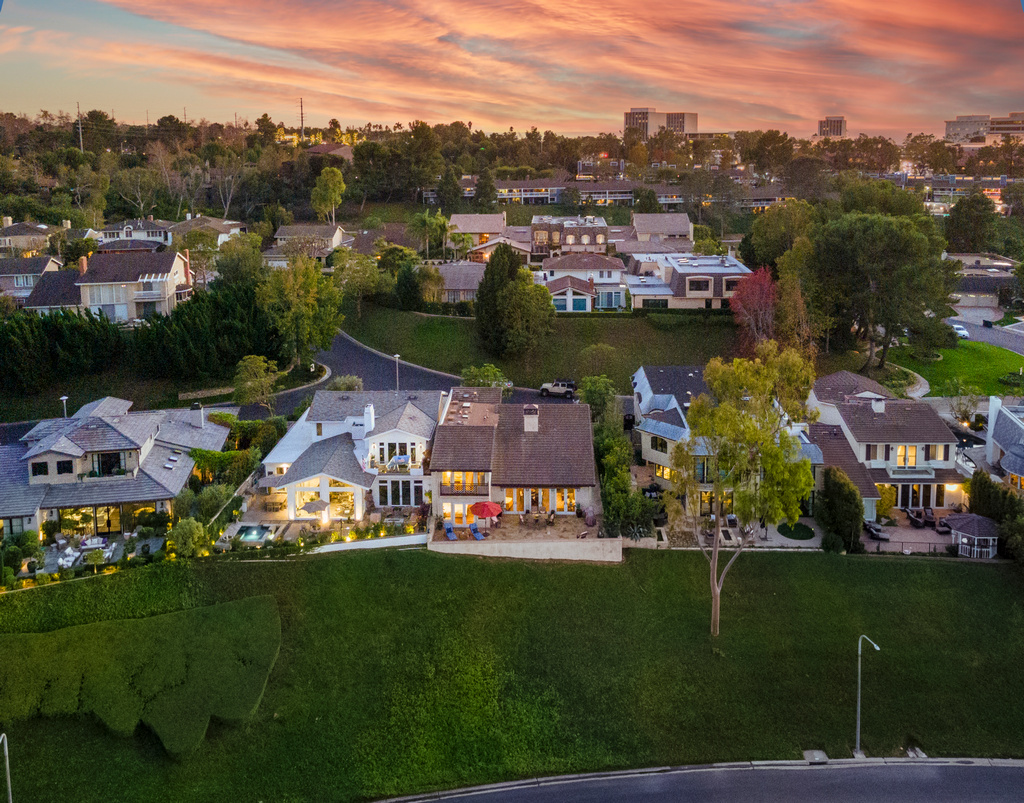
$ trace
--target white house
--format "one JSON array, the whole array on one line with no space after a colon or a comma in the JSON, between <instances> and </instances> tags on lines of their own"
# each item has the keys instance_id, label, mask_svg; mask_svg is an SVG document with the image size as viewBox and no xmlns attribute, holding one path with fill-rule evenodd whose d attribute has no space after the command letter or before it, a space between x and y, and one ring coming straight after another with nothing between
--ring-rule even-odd
<instances>
[{"instance_id":1,"label":"white house","mask_svg":"<svg viewBox=\"0 0 1024 803\"><path fill-rule=\"evenodd\" d=\"M574 253L558 257L549 257L544 260L540 270L534 272L535 281L544 283L553 294L556 309L568 311L612 310L625 308L628 295L626 282L623 277L627 271L622 261L618 258L592 253ZM575 298L587 298L585 307L581 300L574 306L572 297L562 298L569 303L559 307L560 296L566 296L568 287Z\"/></svg>"}]
</instances>

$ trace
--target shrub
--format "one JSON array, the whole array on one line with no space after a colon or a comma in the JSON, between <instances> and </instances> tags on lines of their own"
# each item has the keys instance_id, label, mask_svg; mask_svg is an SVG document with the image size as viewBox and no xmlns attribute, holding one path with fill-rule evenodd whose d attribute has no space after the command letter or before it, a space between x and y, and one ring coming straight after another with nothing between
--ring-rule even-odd
<instances>
[{"instance_id":1,"label":"shrub","mask_svg":"<svg viewBox=\"0 0 1024 803\"><path fill-rule=\"evenodd\" d=\"M202 551L204 547L208 546L209 540L202 524L191 518L185 518L178 522L169 533L169 539L173 541L177 555L184 558L194 557Z\"/></svg>"},{"instance_id":2,"label":"shrub","mask_svg":"<svg viewBox=\"0 0 1024 803\"><path fill-rule=\"evenodd\" d=\"M47 520L42 523L41 530L47 539L53 539L56 534L60 532L60 525L59 521L53 520Z\"/></svg>"},{"instance_id":3,"label":"shrub","mask_svg":"<svg viewBox=\"0 0 1024 803\"><path fill-rule=\"evenodd\" d=\"M824 552L839 553L844 552L845 546L842 538L838 535L830 531L826 531L823 535L822 540L822 548Z\"/></svg>"},{"instance_id":4,"label":"shrub","mask_svg":"<svg viewBox=\"0 0 1024 803\"><path fill-rule=\"evenodd\" d=\"M53 579L51 575L44 572L37 572L35 575L35 580L37 585L42 586L49 584Z\"/></svg>"},{"instance_id":5,"label":"shrub","mask_svg":"<svg viewBox=\"0 0 1024 803\"><path fill-rule=\"evenodd\" d=\"M173 503L173 512L176 519L183 519L192 515L196 499L196 494L187 486L179 492Z\"/></svg>"},{"instance_id":6,"label":"shrub","mask_svg":"<svg viewBox=\"0 0 1024 803\"><path fill-rule=\"evenodd\" d=\"M203 489L197 500L197 505L199 520L209 524L232 496L232 489L225 485L210 485Z\"/></svg>"},{"instance_id":7,"label":"shrub","mask_svg":"<svg viewBox=\"0 0 1024 803\"><path fill-rule=\"evenodd\" d=\"M138 620L105 621L68 630L0 636L0 651L6 658L0 666L0 708L8 719L24 719L38 715L65 716L93 713L114 732L130 736L141 721L150 727L171 754L181 755L192 751L203 741L211 715L227 723L240 723L252 717L262 697L268 676L280 648L281 628L276 604L272 597L251 597L244 600Z\"/></svg>"},{"instance_id":8,"label":"shrub","mask_svg":"<svg viewBox=\"0 0 1024 803\"><path fill-rule=\"evenodd\" d=\"M164 533L169 529L171 522L171 516L166 512L147 511L139 514L136 518L136 522L138 526L151 528L158 533Z\"/></svg>"}]
</instances>

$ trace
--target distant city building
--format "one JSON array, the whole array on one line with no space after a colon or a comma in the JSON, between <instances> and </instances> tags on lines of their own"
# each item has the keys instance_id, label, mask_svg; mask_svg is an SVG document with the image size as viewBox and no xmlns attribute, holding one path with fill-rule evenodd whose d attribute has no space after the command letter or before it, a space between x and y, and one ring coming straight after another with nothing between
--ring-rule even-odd
<instances>
[{"instance_id":1,"label":"distant city building","mask_svg":"<svg viewBox=\"0 0 1024 803\"><path fill-rule=\"evenodd\" d=\"M836 139L842 139L847 137L847 123L844 116L827 116L822 120L818 120L818 136Z\"/></svg>"},{"instance_id":2,"label":"distant city building","mask_svg":"<svg viewBox=\"0 0 1024 803\"><path fill-rule=\"evenodd\" d=\"M624 131L630 128L634 128L639 130L644 141L664 128L682 135L696 133L698 113L659 113L653 108L632 108L624 114Z\"/></svg>"},{"instance_id":3,"label":"distant city building","mask_svg":"<svg viewBox=\"0 0 1024 803\"><path fill-rule=\"evenodd\" d=\"M1017 136L1024 136L1024 112L1014 112L1005 117L992 117L988 115L962 115L951 121L945 121L945 139L950 142L966 142L974 138L985 137L992 135L999 137L1004 135Z\"/></svg>"}]
</instances>

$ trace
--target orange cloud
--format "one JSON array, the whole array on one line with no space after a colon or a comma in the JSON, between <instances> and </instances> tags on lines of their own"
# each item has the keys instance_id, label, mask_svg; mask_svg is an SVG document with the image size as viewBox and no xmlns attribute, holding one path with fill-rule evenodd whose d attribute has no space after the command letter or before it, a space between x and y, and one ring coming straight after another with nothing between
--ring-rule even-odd
<instances>
[{"instance_id":1,"label":"orange cloud","mask_svg":"<svg viewBox=\"0 0 1024 803\"><path fill-rule=\"evenodd\" d=\"M485 4L463 0L350 0L344 4L317 0L222 0L214 5L204 0L99 0L106 15L159 21L167 35L155 38L150 23L141 39L130 24L109 27L110 39L101 44L69 36L56 56L97 75L132 66L152 80L184 82L194 87L212 118L218 102L270 111L276 119L301 94L311 115L351 122L464 119L486 128L532 125L575 132L619 129L624 109L638 105L700 113L701 131L776 126L806 137L819 115L845 113L854 132L940 130L942 120L958 113L1007 112L1018 96L1024 14L1016 3L979 5L956 0L750 0L742 4L720 0L652 4L609 0L599 6L583 1L496 0ZM36 51L40 43L22 30L14 47Z\"/></svg>"}]
</instances>

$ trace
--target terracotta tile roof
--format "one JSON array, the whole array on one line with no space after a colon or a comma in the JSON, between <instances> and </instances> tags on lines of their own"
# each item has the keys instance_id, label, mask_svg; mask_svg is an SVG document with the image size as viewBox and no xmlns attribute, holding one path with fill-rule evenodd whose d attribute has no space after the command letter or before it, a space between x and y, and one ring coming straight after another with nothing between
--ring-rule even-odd
<instances>
[{"instance_id":1,"label":"terracotta tile roof","mask_svg":"<svg viewBox=\"0 0 1024 803\"><path fill-rule=\"evenodd\" d=\"M575 293L596 296L596 293L593 281L585 281L573 276L564 276L549 282L545 285L551 294L554 295L570 289Z\"/></svg>"},{"instance_id":2,"label":"terracotta tile roof","mask_svg":"<svg viewBox=\"0 0 1024 803\"><path fill-rule=\"evenodd\" d=\"M879 443L940 444L957 442L952 432L934 409L928 403L911 400L885 400L882 411L876 412L872 403L864 402L838 404L837 409L855 439L860 443Z\"/></svg>"},{"instance_id":3,"label":"terracotta tile roof","mask_svg":"<svg viewBox=\"0 0 1024 803\"><path fill-rule=\"evenodd\" d=\"M858 489L862 498L879 499L880 497L870 470L857 459L841 427L827 424L810 424L809 429L809 439L821 450L825 466L834 466L842 469Z\"/></svg>"},{"instance_id":4,"label":"terracotta tile roof","mask_svg":"<svg viewBox=\"0 0 1024 803\"><path fill-rule=\"evenodd\" d=\"M852 398L865 393L875 394L890 399L896 398L894 394L876 381L851 371L843 370L818 378L815 382L813 388L815 395L820 402L835 404L848 401Z\"/></svg>"},{"instance_id":5,"label":"terracotta tile roof","mask_svg":"<svg viewBox=\"0 0 1024 803\"><path fill-rule=\"evenodd\" d=\"M495 436L495 426L468 426L456 424L445 424L437 428L430 459L431 472L450 470L491 471Z\"/></svg>"},{"instance_id":6,"label":"terracotta tile roof","mask_svg":"<svg viewBox=\"0 0 1024 803\"><path fill-rule=\"evenodd\" d=\"M455 214L451 216L449 223L452 229L457 229L458 232L475 234L479 233L496 234L502 232L506 225L505 213L496 213L494 214Z\"/></svg>"},{"instance_id":7,"label":"terracotta tile roof","mask_svg":"<svg viewBox=\"0 0 1024 803\"><path fill-rule=\"evenodd\" d=\"M498 407L499 419L495 437L493 484L507 487L588 487L597 485L596 470L589 404L567 405L547 404L539 405L538 432L524 432L524 406L505 404Z\"/></svg>"}]
</instances>

